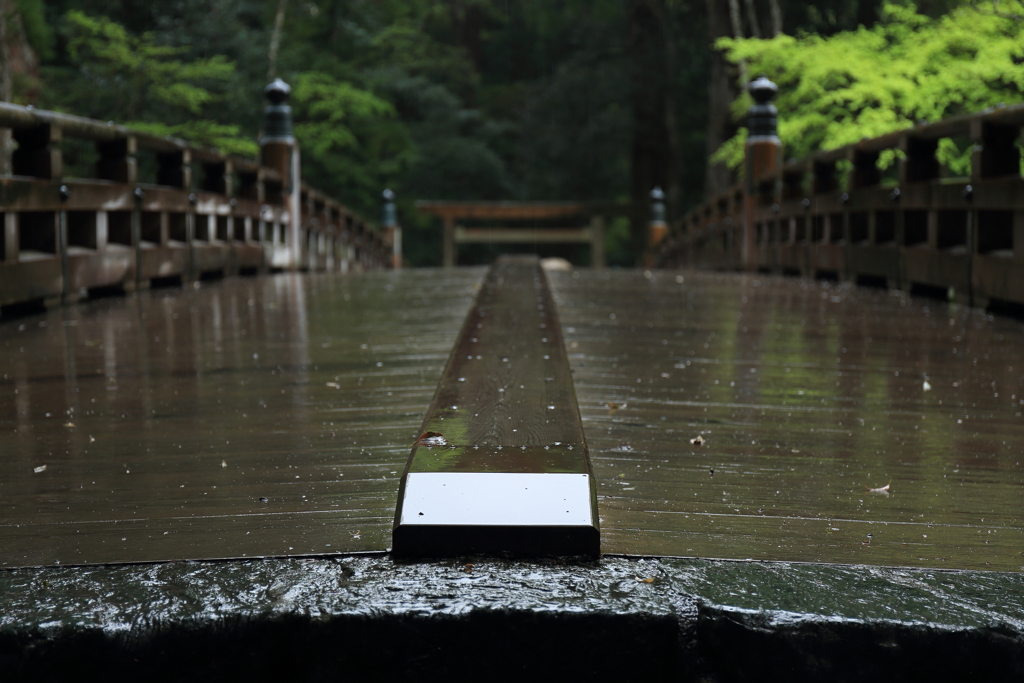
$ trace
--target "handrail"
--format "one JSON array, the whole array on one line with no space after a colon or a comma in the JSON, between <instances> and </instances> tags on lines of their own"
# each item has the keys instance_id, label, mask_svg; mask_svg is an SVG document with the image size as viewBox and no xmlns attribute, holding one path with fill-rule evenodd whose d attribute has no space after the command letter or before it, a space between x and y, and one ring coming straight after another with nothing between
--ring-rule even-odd
<instances>
[{"instance_id":1,"label":"handrail","mask_svg":"<svg viewBox=\"0 0 1024 683\"><path fill-rule=\"evenodd\" d=\"M772 135L751 137L745 149L750 178L696 207L675 223L657 249L658 264L671 267L704 267L817 277L901 289L988 308L1024 307L1024 180L1021 176L1021 153L1017 144L1024 121L1024 105L996 107L908 128L782 163L781 143ZM935 157L940 138L964 137L973 144L971 177L948 177ZM880 153L887 150L899 150L896 169L884 173L876 166Z\"/></svg>"},{"instance_id":2,"label":"handrail","mask_svg":"<svg viewBox=\"0 0 1024 683\"><path fill-rule=\"evenodd\" d=\"M132 290L157 284L272 270L341 270L383 267L392 263L386 233L337 201L300 180L296 141L290 136L265 137L261 142L261 161L230 155L171 136L160 137L117 124L26 106L0 102L0 129L8 128L17 146L10 158L11 173L0 178L0 313L10 307L60 301L73 302L93 291ZM67 138L95 142L97 157L92 178L66 177L63 151ZM154 154L156 178L139 178L139 155ZM291 124L286 92L268 108Z\"/></svg>"}]
</instances>

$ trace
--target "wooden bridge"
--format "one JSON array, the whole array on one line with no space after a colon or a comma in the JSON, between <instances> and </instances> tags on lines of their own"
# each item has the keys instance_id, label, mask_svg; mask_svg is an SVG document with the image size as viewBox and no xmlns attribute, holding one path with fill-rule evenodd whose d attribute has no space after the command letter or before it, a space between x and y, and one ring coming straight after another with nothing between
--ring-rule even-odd
<instances>
[{"instance_id":1,"label":"wooden bridge","mask_svg":"<svg viewBox=\"0 0 1024 683\"><path fill-rule=\"evenodd\" d=\"M841 669L857 680L892 673L999 679L1024 671L1024 351L1022 324L965 304L1024 304L1013 284L1014 176L995 142L980 151L978 180L941 180L923 152L935 137L965 124L985 141L1003 140L1021 110L1006 109L907 132L779 168L777 139L751 139L750 158L765 167L747 185L667 226L655 206L649 256L667 268L543 271L533 259L503 261L492 268L393 269L388 247L401 241L298 182L295 144L285 134L267 136L263 166L81 119L8 107L0 109L24 146L14 168L38 174L5 179L5 252L1 291L12 315L0 324L0 649L16 676L68 673L76 661L166 677L204 671L256 674L290 661L309 678L353 669L368 651L413 677L426 665L455 668L501 650L528 670L656 675L708 680L813 679ZM56 142L72 134L99 140L98 180L61 179ZM910 149L899 188L883 185L863 160L891 143ZM25 303L54 303L113 287L136 293L27 312ZM134 154L156 151L161 183L139 184ZM850 188L837 187L826 166L846 154L855 162ZM813 170L819 191L802 201L795 176ZM913 297L905 292L953 287L953 301ZM544 643L578 641L585 665ZM196 286L149 289L166 277ZM536 554L583 556L588 561L537 559ZM251 269L265 277L209 279ZM202 190L186 177L199 164Z\"/></svg>"},{"instance_id":2,"label":"wooden bridge","mask_svg":"<svg viewBox=\"0 0 1024 683\"><path fill-rule=\"evenodd\" d=\"M155 137L113 124L0 102L0 127L10 128L17 146L12 159L12 175L0 180L0 205L3 209L3 238L0 242L0 306L32 306L49 301L71 303L92 292L125 291L227 275L250 274L272 270L346 271L390 264L393 230L382 230L300 180L297 146L291 132L286 86L279 82L268 86L267 133L261 141L262 162L231 157L172 138ZM93 178L65 177L62 148L65 139L94 142L96 153ZM288 118L284 128L278 122L283 109ZM139 169L150 169L149 178Z\"/></svg>"},{"instance_id":3,"label":"wooden bridge","mask_svg":"<svg viewBox=\"0 0 1024 683\"><path fill-rule=\"evenodd\" d=\"M752 91L759 102L752 111L752 134L747 145L746 182L694 209L676 224L659 250L660 264L669 267L702 267L794 275L900 289L985 308L1020 311L1024 301L1024 180L1021 175L1020 129L1024 119L1024 105L1006 106L914 127L785 163L774 125L773 84L754 81ZM948 138L968 141L973 147L970 178L951 175L936 158L939 141ZM884 152L897 152L898 162L884 173L877 162Z\"/></svg>"}]
</instances>

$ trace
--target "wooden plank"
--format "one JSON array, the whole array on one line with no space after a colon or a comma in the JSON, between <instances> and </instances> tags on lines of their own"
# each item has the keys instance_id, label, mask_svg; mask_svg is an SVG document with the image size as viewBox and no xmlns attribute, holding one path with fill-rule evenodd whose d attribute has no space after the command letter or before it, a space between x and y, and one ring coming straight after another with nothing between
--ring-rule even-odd
<instances>
[{"instance_id":1,"label":"wooden plank","mask_svg":"<svg viewBox=\"0 0 1024 683\"><path fill-rule=\"evenodd\" d=\"M1024 334L1018 321L928 299L888 294L864 288L761 275L614 270L599 272L584 270L548 274L559 309L599 496L603 550L608 554L699 557L1024 571L1021 542L1024 531Z\"/></svg>"},{"instance_id":2,"label":"wooden plank","mask_svg":"<svg viewBox=\"0 0 1024 683\"><path fill-rule=\"evenodd\" d=\"M480 201L446 201L420 200L415 203L418 210L437 216L454 220L468 219L477 220L511 219L516 220L539 220L573 216L626 216L645 215L649 208L644 204L637 205L628 203L594 202L573 202L543 201L535 202L501 201L492 202Z\"/></svg>"},{"instance_id":3,"label":"wooden plank","mask_svg":"<svg viewBox=\"0 0 1024 683\"><path fill-rule=\"evenodd\" d=\"M50 564L94 564L383 551L389 546L399 476L462 322L485 275L483 268L450 270L415 270L354 274L341 278L324 275L240 278L179 289L160 289L0 322L0 568ZM60 292L60 259L53 257L0 270L0 292L6 291L4 276L37 264L52 270L54 288L37 296ZM133 266L134 249L114 244ZM42 280L25 273L26 283Z\"/></svg>"},{"instance_id":4,"label":"wooden plank","mask_svg":"<svg viewBox=\"0 0 1024 683\"><path fill-rule=\"evenodd\" d=\"M592 239L591 228L510 228L506 227L482 228L475 228L455 227L455 243L590 243Z\"/></svg>"},{"instance_id":5,"label":"wooden plank","mask_svg":"<svg viewBox=\"0 0 1024 683\"><path fill-rule=\"evenodd\" d=\"M586 214L591 212L586 204L578 202L517 202L513 201L495 202L421 201L416 201L416 207L420 210L442 218L461 219L518 219L522 220L555 218L567 216Z\"/></svg>"},{"instance_id":6,"label":"wooden plank","mask_svg":"<svg viewBox=\"0 0 1024 683\"><path fill-rule=\"evenodd\" d=\"M596 556L600 550L595 488L570 372L553 300L537 258L503 258L492 268L464 324L422 426L423 436L414 444L401 483L393 533L393 553L397 556L444 556L461 554L509 552L520 554Z\"/></svg>"}]
</instances>

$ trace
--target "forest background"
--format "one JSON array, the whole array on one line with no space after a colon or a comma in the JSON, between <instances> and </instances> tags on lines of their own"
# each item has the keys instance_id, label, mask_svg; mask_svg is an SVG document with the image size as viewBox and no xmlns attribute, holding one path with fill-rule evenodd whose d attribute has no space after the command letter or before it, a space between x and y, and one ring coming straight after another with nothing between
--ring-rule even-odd
<instances>
[{"instance_id":1,"label":"forest background","mask_svg":"<svg viewBox=\"0 0 1024 683\"><path fill-rule=\"evenodd\" d=\"M0 99L121 123L160 134L171 134L246 156L255 156L263 107L262 88L275 76L290 82L305 181L375 219L383 187L396 190L405 238L405 255L411 266L440 263L440 229L412 206L415 199L562 200L645 203L652 187L665 188L670 218L731 185L743 138L741 81L762 71L780 83L784 144L800 153L858 138L866 131L911 125L925 109L936 118L990 102L1021 102L1022 80L1009 72L1024 61L1024 9L1019 2L850 0L69 0L0 0ZM998 73L962 75L979 92L926 95L925 105L912 105L898 95L934 66L928 56L893 74L894 55L925 35L939 35L933 49L962 65L979 62L983 46L970 43L974 26L989 27L974 37L988 45L999 37ZM642 249L645 219L641 214L609 225L606 247L612 264L634 265ZM492 254L482 248L459 259L486 262ZM964 151L945 150L953 166ZM564 255L585 262L570 246ZM801 76L816 66L815 80Z\"/></svg>"}]
</instances>

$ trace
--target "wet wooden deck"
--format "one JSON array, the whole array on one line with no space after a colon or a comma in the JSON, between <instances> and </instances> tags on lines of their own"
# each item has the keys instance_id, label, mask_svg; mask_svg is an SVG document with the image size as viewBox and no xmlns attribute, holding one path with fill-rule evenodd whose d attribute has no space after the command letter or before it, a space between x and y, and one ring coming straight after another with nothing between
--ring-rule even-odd
<instances>
[{"instance_id":1,"label":"wet wooden deck","mask_svg":"<svg viewBox=\"0 0 1024 683\"><path fill-rule=\"evenodd\" d=\"M989 316L980 311L882 291L773 277L677 272L575 272L552 277L599 491L604 548L619 553L1009 570L1024 570L1024 324Z\"/></svg>"},{"instance_id":2,"label":"wet wooden deck","mask_svg":"<svg viewBox=\"0 0 1024 683\"><path fill-rule=\"evenodd\" d=\"M0 566L141 561L371 551L388 547L399 474L484 269L369 274L352 277L308 275L225 280L196 289L151 291L126 299L108 299L0 324Z\"/></svg>"},{"instance_id":3,"label":"wet wooden deck","mask_svg":"<svg viewBox=\"0 0 1024 683\"><path fill-rule=\"evenodd\" d=\"M598 486L604 553L837 562L1019 571L1024 567L1024 326L1016 321L897 294L778 278L694 273L582 270L550 274ZM484 270L463 269L336 276L280 276L205 284L200 289L151 291L0 323L0 567L376 551L388 548L402 469Z\"/></svg>"}]
</instances>

